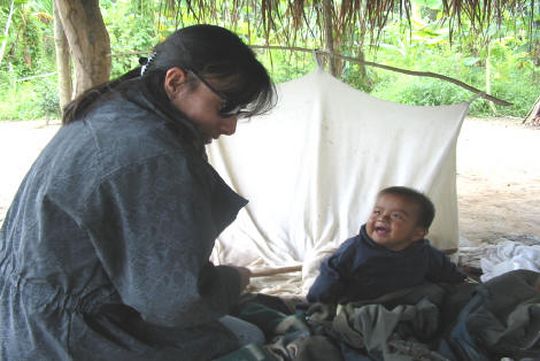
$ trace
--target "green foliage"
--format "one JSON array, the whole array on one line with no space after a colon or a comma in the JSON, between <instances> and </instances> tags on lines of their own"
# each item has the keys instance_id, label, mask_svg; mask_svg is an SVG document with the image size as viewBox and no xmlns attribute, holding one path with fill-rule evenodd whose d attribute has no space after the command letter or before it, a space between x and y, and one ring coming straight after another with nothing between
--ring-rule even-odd
<instances>
[{"instance_id":1,"label":"green foliage","mask_svg":"<svg viewBox=\"0 0 540 361\"><path fill-rule=\"evenodd\" d=\"M390 24L386 37L377 49L371 55L373 61L406 69L436 73L454 78L483 91L488 91L491 95L513 103L511 107L494 106L482 99L477 99L471 105L470 114L476 116L507 116L524 117L529 112L538 96L539 89L535 85L540 75L538 64L534 63L536 56L531 52L525 36L505 36L505 23L499 30L494 27L489 28L486 34L491 38L489 52L481 36L470 31L465 24L460 35L454 35L454 43L450 43L448 34L432 17L426 16L422 19L413 21L413 27L410 36L398 32L399 23ZM371 94L381 98L397 102L416 105L442 105L471 100L475 94L455 85L438 79L402 75L386 71L376 70L371 73L376 82ZM489 81L491 89L487 90L486 67L488 60L491 66ZM523 28L522 33L526 32L525 23L515 22ZM433 1L415 1L421 3L432 5Z\"/></svg>"},{"instance_id":2,"label":"green foliage","mask_svg":"<svg viewBox=\"0 0 540 361\"><path fill-rule=\"evenodd\" d=\"M134 2L125 0L119 1L102 2L102 13L109 35L111 46L111 52L113 60L112 65L111 77L118 77L133 68L138 66L138 61L139 57L148 54L157 41L157 36L155 20L150 9L141 5L138 8ZM155 6L154 10L156 14L159 9L156 2L149 2Z\"/></svg>"},{"instance_id":3,"label":"green foliage","mask_svg":"<svg viewBox=\"0 0 540 361\"><path fill-rule=\"evenodd\" d=\"M56 78L51 79L51 73L55 71L54 54L54 46L52 22L52 0L36 1L25 1L15 2L15 10L7 37L3 37L0 41L6 40L6 50L0 66L0 81L4 85L0 90L0 119L16 120L21 119L56 118L59 114L56 87ZM0 15L2 30L7 20L7 9L2 9Z\"/></svg>"},{"instance_id":4,"label":"green foliage","mask_svg":"<svg viewBox=\"0 0 540 361\"><path fill-rule=\"evenodd\" d=\"M3 64L4 66L8 63L12 64L17 74L22 77L39 73L40 71L47 70L54 68L53 55L54 57L54 43L52 33L52 17L45 13L39 11L28 3L16 9L15 15L12 22L11 30L8 37L10 45L7 49Z\"/></svg>"},{"instance_id":5,"label":"green foliage","mask_svg":"<svg viewBox=\"0 0 540 361\"><path fill-rule=\"evenodd\" d=\"M32 79L28 81L21 81L15 76L5 73L0 73L0 83L7 85L0 89L0 119L4 120L47 119L59 119L60 113L57 86L57 80L55 76L49 76Z\"/></svg>"},{"instance_id":6,"label":"green foliage","mask_svg":"<svg viewBox=\"0 0 540 361\"><path fill-rule=\"evenodd\" d=\"M459 33L453 33L451 44L449 31L441 21L442 4L441 0L412 0L411 28L397 16L386 27L377 46L361 45L360 32L356 30L344 36L339 50L343 55L356 56L362 49L366 60L405 69L437 73L452 77L514 104L509 107L493 106L485 100L477 99L472 103L470 113L476 116L500 115L522 117L531 109L540 92L536 85L540 80L540 30L527 37L530 28L524 18L505 18L500 27L492 26L481 34L476 33L465 21ZM6 52L0 64L0 81L4 85L0 90L0 119L32 119L58 117L58 100L55 70L52 11L53 0L17 0L11 28L7 36L0 34L0 42L6 41ZM101 0L100 5L111 43L112 63L111 77L116 77L137 66L139 57L148 55L155 44L177 28L199 22L184 8L178 17L167 10L171 3L155 0ZM474 94L448 82L434 78L410 76L344 61L341 78L350 85L383 99L412 105L442 105L472 100ZM256 50L258 56L277 83L300 77L316 68L314 56L310 53L279 50ZM266 44L264 30L255 22L262 10L253 4L245 4L242 11L220 12L216 10L227 0L216 0L212 23L227 27L236 32L249 44ZM313 24L296 38L296 46L314 49L321 47L318 26L312 18ZM285 45L279 39L289 36L287 28L280 28L276 25L271 31L269 42L274 45ZM0 10L0 28L4 29L7 19L7 8L3 6ZM490 77L486 79L488 64ZM248 25L248 18L253 22Z\"/></svg>"},{"instance_id":7,"label":"green foliage","mask_svg":"<svg viewBox=\"0 0 540 361\"><path fill-rule=\"evenodd\" d=\"M281 51L273 51L271 52L267 51L261 52L259 54L258 58L268 70L273 80L277 83L284 82L289 80L298 78L310 72L315 68L316 64L311 54L299 52ZM287 64L287 66L283 66L283 64Z\"/></svg>"},{"instance_id":8,"label":"green foliage","mask_svg":"<svg viewBox=\"0 0 540 361\"><path fill-rule=\"evenodd\" d=\"M60 118L59 96L57 90L56 77L42 81L42 86L37 88L39 89L36 92L36 98L35 102L37 106L37 109L41 110L39 118L54 119Z\"/></svg>"},{"instance_id":9,"label":"green foliage","mask_svg":"<svg viewBox=\"0 0 540 361\"><path fill-rule=\"evenodd\" d=\"M496 115L501 116L515 116L523 118L529 113L539 95L539 90L537 86L539 79L529 78L513 74L506 83L497 83L493 88L493 94L499 98L506 99L512 102L512 106L507 107L503 106L496 106Z\"/></svg>"},{"instance_id":10,"label":"green foliage","mask_svg":"<svg viewBox=\"0 0 540 361\"><path fill-rule=\"evenodd\" d=\"M436 80L419 78L412 81L402 76L392 76L387 78L382 82L372 91L372 95L399 103L405 104L427 106L442 105L463 102L466 93L454 85L445 83L441 84Z\"/></svg>"}]
</instances>

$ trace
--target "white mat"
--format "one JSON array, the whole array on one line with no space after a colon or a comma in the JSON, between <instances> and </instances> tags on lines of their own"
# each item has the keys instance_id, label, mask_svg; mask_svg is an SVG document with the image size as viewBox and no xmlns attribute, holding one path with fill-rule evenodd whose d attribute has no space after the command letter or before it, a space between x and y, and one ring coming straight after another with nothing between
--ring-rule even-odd
<instances>
[{"instance_id":1,"label":"white mat","mask_svg":"<svg viewBox=\"0 0 540 361\"><path fill-rule=\"evenodd\" d=\"M247 265L255 263L271 266L303 265L303 287L307 290L316 275L320 261L346 239L358 233L359 227L365 222L372 207L376 193L386 186L403 185L415 188L427 194L435 203L437 214L428 237L439 249L456 249L458 241L458 225L456 183L456 143L460 128L469 106L465 103L451 106L424 107L401 105L378 99L354 89L321 70L317 70L304 77L278 85L279 103L271 114L254 118L238 127L235 136L224 137L208 146L209 161L235 190L250 201L234 223L223 232L218 241L213 256L214 262Z\"/></svg>"}]
</instances>

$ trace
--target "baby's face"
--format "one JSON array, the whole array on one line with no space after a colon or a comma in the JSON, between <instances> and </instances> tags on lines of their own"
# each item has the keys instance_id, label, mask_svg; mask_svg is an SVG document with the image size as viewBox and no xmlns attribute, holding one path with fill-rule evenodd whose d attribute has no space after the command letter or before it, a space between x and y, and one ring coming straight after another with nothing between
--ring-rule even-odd
<instances>
[{"instance_id":1,"label":"baby's face","mask_svg":"<svg viewBox=\"0 0 540 361\"><path fill-rule=\"evenodd\" d=\"M401 196L392 194L384 194L377 199L373 210L367 222L366 227L367 233L371 239L377 243L387 248L395 251L399 251L404 249L414 242L421 239L427 234L426 229L418 225L418 205L410 202L405 198Z\"/></svg>"}]
</instances>

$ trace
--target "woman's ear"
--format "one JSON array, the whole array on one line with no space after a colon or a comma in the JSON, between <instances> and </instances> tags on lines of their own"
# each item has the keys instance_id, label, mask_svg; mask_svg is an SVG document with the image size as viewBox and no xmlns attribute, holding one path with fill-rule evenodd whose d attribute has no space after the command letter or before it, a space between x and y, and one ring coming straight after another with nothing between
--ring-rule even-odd
<instances>
[{"instance_id":1,"label":"woman's ear","mask_svg":"<svg viewBox=\"0 0 540 361\"><path fill-rule=\"evenodd\" d=\"M186 83L188 79L188 73L183 69L178 67L174 67L167 70L165 75L164 82L164 89L169 98L169 99L173 99L178 93L182 87L182 85Z\"/></svg>"}]
</instances>

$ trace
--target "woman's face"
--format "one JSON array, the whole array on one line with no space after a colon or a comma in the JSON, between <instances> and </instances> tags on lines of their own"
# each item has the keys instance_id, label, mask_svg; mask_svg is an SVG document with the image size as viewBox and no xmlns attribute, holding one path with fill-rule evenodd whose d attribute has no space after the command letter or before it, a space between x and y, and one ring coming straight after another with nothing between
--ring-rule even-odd
<instances>
[{"instance_id":1,"label":"woman's face","mask_svg":"<svg viewBox=\"0 0 540 361\"><path fill-rule=\"evenodd\" d=\"M189 73L182 69L178 68L172 68L167 71L165 78L165 89L173 105L184 114L199 130L206 144L210 143L213 139L217 139L221 135L231 135L235 133L237 122L237 115L232 115L224 116L219 113L226 101L203 81L194 81L189 77ZM211 83L211 79L206 81Z\"/></svg>"}]
</instances>

